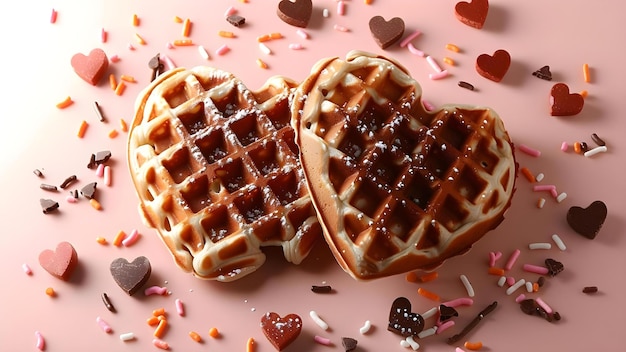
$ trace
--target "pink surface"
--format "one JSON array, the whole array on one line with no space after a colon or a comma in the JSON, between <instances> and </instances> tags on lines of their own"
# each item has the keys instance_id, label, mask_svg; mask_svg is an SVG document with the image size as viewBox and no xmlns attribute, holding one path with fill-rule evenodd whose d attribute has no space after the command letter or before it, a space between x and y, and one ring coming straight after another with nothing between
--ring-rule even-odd
<instances>
[{"instance_id":1,"label":"pink surface","mask_svg":"<svg viewBox=\"0 0 626 352\"><path fill-rule=\"evenodd\" d=\"M2 272L0 351L35 351L35 331L40 331L46 342L46 351L157 351L151 342L154 328L145 323L154 308L165 307L170 325L163 338L173 351L242 351L249 337L256 339L258 352L274 350L259 328L261 316L270 310L283 316L293 312L303 317L303 332L288 351L342 350L341 336L357 338L360 351L401 351L401 337L385 330L390 306L397 296L407 296L418 314L438 304L417 294L419 286L436 293L445 301L468 295L458 276L466 274L477 293L472 306L460 307L456 325L443 333L419 341L422 351L452 351L466 340L483 342L485 351L619 350L623 339L624 294L626 187L623 182L626 121L623 116L623 62L624 4L611 0L594 7L587 1L492 1L484 28L478 31L459 22L454 15L455 1L375 1L369 6L360 1L346 1L346 15L337 16L335 0L316 0L306 40L276 16L276 1L59 1L15 4L2 21L4 88L3 132L0 180L5 193L0 209L5 226L0 237ZM434 104L459 103L491 106L502 117L514 142L541 150L541 157L531 157L518 151L519 165L546 176L542 184L552 184L569 195L561 204L545 193L537 193L521 175L513 204L501 226L484 237L468 254L446 261L435 281L419 284L406 282L403 275L367 282L356 282L340 269L325 246L320 244L300 267L285 262L277 249L268 251L273 257L257 272L234 283L204 282L180 271L154 232L143 225L137 213L137 201L126 165L126 132L111 140L106 134L119 127L120 119L131 122L135 95L149 82L148 60L160 51L180 66L211 65L234 73L255 90L270 76L280 74L302 81L316 61L327 56L343 56L353 48L388 55L402 63L422 85L425 99ZM504 253L496 265L503 266L514 249L521 249L520 257L507 276L535 281L539 276L521 271L524 263L541 265L548 256L562 262L566 269L530 297L540 297L564 318L552 323L522 313L514 299L521 290L509 296L496 283L499 277L487 275L489 251ZM432 69L425 60L396 45L382 51L369 34L368 19L376 15L402 17L406 24L405 36L419 29L423 34L411 42L449 70L450 76L436 82L427 78ZM70 64L71 55L98 47L122 59L110 65L109 73L136 77L121 96L116 96L105 81L93 88L75 75ZM115 283L109 271L110 262L121 256L129 260L145 254L152 262L152 275L147 285L167 286L170 296L127 296ZM586 206L597 199L605 202L609 210L605 225L594 241L572 232L564 218L570 206ZM64 241L70 241L78 252L79 266L68 283L52 277L38 264L38 254ZM578 116L555 118L549 114L549 90L555 82L566 82L573 92L589 91L583 110ZM39 188L40 182L59 184L72 173L79 177L72 189L97 180L101 211L94 210L84 198L72 205L64 200L68 192L48 193ZM499 84L478 75L473 66L478 55L505 48L512 56L512 67ZM593 146L590 136L594 132L607 141L608 151L590 158L559 150L562 142L586 141ZM109 188L86 165L92 152L112 150L113 185ZM210 50L211 60L201 59L196 46L167 49L166 43L182 38L180 24L174 22L174 15L193 21L190 39ZM494 300L499 302L497 309L455 346L446 345L445 339L459 332L478 312ZM112 241L118 231L140 231L141 239L130 248L99 245L95 239L100 236ZM552 233L560 234L568 249L528 250L529 242L551 242ZM247 19L244 28L234 28L224 20L224 12L232 5ZM257 36L279 31L285 38L266 43L273 53L267 56L258 49ZM38 198L58 199L61 211L52 215L42 214ZM553 83L538 79L530 73L549 64L554 76ZM331 326L324 332L308 316L313 309ZM312 294L310 285L331 284L333 294ZM107 311L99 295L107 292L118 313ZM92 106L97 100L109 122L98 122ZM54 105L69 95L76 103L61 111ZM84 139L75 137L81 120L90 122ZM583 82L582 64L591 65L591 83ZM95 321L99 315L113 328L107 335ZM474 92L456 86L460 79L471 83L478 89ZM316 334L332 340L332 347L313 342ZM187 336L190 330L200 333L205 343L199 344ZM180 317L176 312L175 299L183 301L186 314ZM208 337L210 327L217 327L223 335L218 340ZM358 330L369 319L374 328L364 336ZM238 38L219 38L218 30L234 31ZM121 342L119 334L134 332L135 341ZM599 286L598 294L582 294L584 286ZM214 51L226 43L232 50L221 57ZM445 50L447 42L461 47L460 54ZM289 43L301 43L306 49L292 52ZM452 68L442 63L445 55L457 62ZM261 70L254 61L260 57L270 68ZM55 25L49 22L52 9L59 11ZM539 197L547 198L543 210L535 207ZM130 23L134 13L142 20L137 28ZM108 42L100 43L101 29L108 31ZM146 46L136 43L135 32L145 38ZM335 24L351 29L348 33L333 30ZM29 277L21 269L25 263L34 271ZM45 295L47 286L55 289L56 298ZM32 172L37 167L46 177L40 180ZM329 8L330 18L322 18L322 8Z\"/></svg>"}]
</instances>

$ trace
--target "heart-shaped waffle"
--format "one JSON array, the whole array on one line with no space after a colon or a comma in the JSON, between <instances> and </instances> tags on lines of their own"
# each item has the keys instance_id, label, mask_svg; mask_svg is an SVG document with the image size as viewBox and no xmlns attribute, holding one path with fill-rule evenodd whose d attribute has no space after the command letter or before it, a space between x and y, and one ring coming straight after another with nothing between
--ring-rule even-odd
<instances>
[{"instance_id":1,"label":"heart-shaped waffle","mask_svg":"<svg viewBox=\"0 0 626 352\"><path fill-rule=\"evenodd\" d=\"M383 57L352 51L345 60L330 58L318 62L310 75L297 89L292 110L302 162L308 185L323 228L325 237L340 265L356 279L371 279L418 269L431 269L439 265L447 258L467 251L473 243L501 222L513 194L517 170L511 142L502 122L494 112L486 108L450 105L433 112L426 111L421 101L421 88L402 66Z\"/></svg>"},{"instance_id":2,"label":"heart-shaped waffle","mask_svg":"<svg viewBox=\"0 0 626 352\"><path fill-rule=\"evenodd\" d=\"M140 200L140 212L148 225L156 228L179 266L201 278L230 281L255 271L265 260L262 246L282 246L287 261L298 264L305 258L320 235L321 231L304 179L294 138L295 133L290 124L290 100L296 83L277 77L272 78L258 91L250 91L232 74L209 67L197 67L192 69L175 69L164 73L140 94L136 103L136 111L129 137L128 157L132 178Z\"/></svg>"}]
</instances>

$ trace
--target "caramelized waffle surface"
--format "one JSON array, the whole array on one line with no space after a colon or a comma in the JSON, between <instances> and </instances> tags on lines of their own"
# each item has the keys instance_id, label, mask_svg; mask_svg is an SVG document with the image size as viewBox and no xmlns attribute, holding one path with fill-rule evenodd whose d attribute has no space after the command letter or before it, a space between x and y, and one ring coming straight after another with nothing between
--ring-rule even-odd
<instances>
[{"instance_id":1,"label":"caramelized waffle surface","mask_svg":"<svg viewBox=\"0 0 626 352\"><path fill-rule=\"evenodd\" d=\"M292 111L301 153L301 161L326 240L342 268L357 279L371 279L419 269L432 270L448 258L465 252L488 231L500 224L513 195L517 169L512 144L502 122L494 112L486 108L450 105L431 112L425 110L421 101L421 88L402 66L383 57L359 52L350 52L346 60L328 59L318 62L310 75L297 90Z\"/></svg>"},{"instance_id":2,"label":"caramelized waffle surface","mask_svg":"<svg viewBox=\"0 0 626 352\"><path fill-rule=\"evenodd\" d=\"M197 67L192 69L175 69L164 73L141 93L136 102L135 115L129 137L128 157L132 178L140 200L140 212L148 225L155 228L181 268L201 278L231 281L255 271L266 259L261 246L281 246L287 261L298 264L305 258L322 233L304 179L295 142L295 132L290 124L290 99L296 84L288 79L273 77L258 91L250 91L232 74L209 67Z\"/></svg>"}]
</instances>

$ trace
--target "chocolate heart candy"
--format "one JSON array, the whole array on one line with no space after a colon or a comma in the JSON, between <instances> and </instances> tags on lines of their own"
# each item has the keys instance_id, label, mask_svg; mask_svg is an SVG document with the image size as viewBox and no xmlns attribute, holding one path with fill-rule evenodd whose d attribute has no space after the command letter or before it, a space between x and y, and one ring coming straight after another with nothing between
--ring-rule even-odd
<instances>
[{"instance_id":1,"label":"chocolate heart candy","mask_svg":"<svg viewBox=\"0 0 626 352\"><path fill-rule=\"evenodd\" d=\"M595 201L586 208L584 208L577 206L573 206L568 210L566 218L568 223L573 230L582 235L590 239L595 239L605 220L607 215L607 208L604 202L600 201Z\"/></svg>"},{"instance_id":2,"label":"chocolate heart candy","mask_svg":"<svg viewBox=\"0 0 626 352\"><path fill-rule=\"evenodd\" d=\"M482 28L485 22L487 15L489 7L488 0L473 0L469 3L464 1L460 2L455 5L455 14L458 20L467 25L478 29Z\"/></svg>"},{"instance_id":3,"label":"chocolate heart candy","mask_svg":"<svg viewBox=\"0 0 626 352\"><path fill-rule=\"evenodd\" d=\"M151 274L151 266L149 260L144 256L136 257L130 264L125 258L118 258L113 261L110 266L110 271L115 281L127 294L132 296L135 293L147 282Z\"/></svg>"},{"instance_id":4,"label":"chocolate heart candy","mask_svg":"<svg viewBox=\"0 0 626 352\"><path fill-rule=\"evenodd\" d=\"M96 86L105 73L108 67L108 59L105 53L102 49L96 48L91 51L87 57L81 53L75 54L71 59L71 64L77 75L90 84Z\"/></svg>"},{"instance_id":5,"label":"chocolate heart candy","mask_svg":"<svg viewBox=\"0 0 626 352\"><path fill-rule=\"evenodd\" d=\"M297 314L289 314L284 317L280 317L277 313L272 312L268 312L261 318L261 327L265 336L278 351L281 351L294 341L300 334L302 327L302 320Z\"/></svg>"},{"instance_id":6,"label":"chocolate heart candy","mask_svg":"<svg viewBox=\"0 0 626 352\"><path fill-rule=\"evenodd\" d=\"M416 313L411 313L411 303L406 297L399 297L394 300L390 312L388 330L401 335L405 337L410 336L415 336L424 329L424 320L422 316Z\"/></svg>"},{"instance_id":7,"label":"chocolate heart candy","mask_svg":"<svg viewBox=\"0 0 626 352\"><path fill-rule=\"evenodd\" d=\"M557 83L552 88L550 93L551 115L554 116L570 116L578 114L582 109L584 105L584 99L579 93L570 93L569 88L565 83Z\"/></svg>"},{"instance_id":8,"label":"chocolate heart candy","mask_svg":"<svg viewBox=\"0 0 626 352\"><path fill-rule=\"evenodd\" d=\"M444 322L452 318L453 317L458 317L458 312L452 307L451 307L441 304L439 307L439 320L440 322Z\"/></svg>"},{"instance_id":9,"label":"chocolate heart candy","mask_svg":"<svg viewBox=\"0 0 626 352\"><path fill-rule=\"evenodd\" d=\"M312 14L312 0L283 0L279 2L277 12L278 17L285 22L291 25L304 28L307 27Z\"/></svg>"},{"instance_id":10,"label":"chocolate heart candy","mask_svg":"<svg viewBox=\"0 0 626 352\"><path fill-rule=\"evenodd\" d=\"M57 245L56 250L45 250L39 254L39 263L47 272L56 277L65 281L69 280L70 277L78 263L78 258L77 253L72 245L68 242L62 242Z\"/></svg>"},{"instance_id":11,"label":"chocolate heart candy","mask_svg":"<svg viewBox=\"0 0 626 352\"><path fill-rule=\"evenodd\" d=\"M342 337L342 346L344 347L344 351L347 352L353 351L356 349L358 341L356 339L348 337Z\"/></svg>"},{"instance_id":12,"label":"chocolate heart candy","mask_svg":"<svg viewBox=\"0 0 626 352\"><path fill-rule=\"evenodd\" d=\"M560 262L551 258L547 258L545 261L545 264L548 269L548 274L551 276L555 276L564 270L564 265Z\"/></svg>"},{"instance_id":13,"label":"chocolate heart candy","mask_svg":"<svg viewBox=\"0 0 626 352\"><path fill-rule=\"evenodd\" d=\"M387 48L401 38L404 32L405 28L404 22L401 18L395 17L388 21L387 21L381 16L373 16L369 22L369 28L377 44L383 49Z\"/></svg>"},{"instance_id":14,"label":"chocolate heart candy","mask_svg":"<svg viewBox=\"0 0 626 352\"><path fill-rule=\"evenodd\" d=\"M500 49L495 51L493 55L482 54L477 57L476 64L476 71L482 76L495 82L500 82L509 69L511 62L510 54L505 50Z\"/></svg>"}]
</instances>

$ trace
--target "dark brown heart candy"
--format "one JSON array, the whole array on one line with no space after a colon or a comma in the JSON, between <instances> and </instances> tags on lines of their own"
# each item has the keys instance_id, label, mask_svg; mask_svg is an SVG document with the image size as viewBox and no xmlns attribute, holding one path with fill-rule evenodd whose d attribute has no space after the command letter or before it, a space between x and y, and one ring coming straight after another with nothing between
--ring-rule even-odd
<instances>
[{"instance_id":1,"label":"dark brown heart candy","mask_svg":"<svg viewBox=\"0 0 626 352\"><path fill-rule=\"evenodd\" d=\"M568 210L566 218L569 225L574 231L590 239L594 239L600 230L607 216L607 208L604 202L600 201L595 201L586 208L584 208L577 206L573 206Z\"/></svg>"},{"instance_id":2,"label":"dark brown heart candy","mask_svg":"<svg viewBox=\"0 0 626 352\"><path fill-rule=\"evenodd\" d=\"M564 266L562 263L551 258L547 258L545 261L545 264L548 269L548 274L551 276L555 276L564 270Z\"/></svg>"},{"instance_id":3,"label":"dark brown heart candy","mask_svg":"<svg viewBox=\"0 0 626 352\"><path fill-rule=\"evenodd\" d=\"M151 274L151 266L149 260L144 256L136 257L130 264L125 258L118 258L113 261L110 266L110 271L115 281L127 294L131 296L139 290L148 280Z\"/></svg>"},{"instance_id":4,"label":"dark brown heart candy","mask_svg":"<svg viewBox=\"0 0 626 352\"><path fill-rule=\"evenodd\" d=\"M401 18L395 17L388 21L387 21L381 16L373 16L369 22L369 28L377 44L383 49L385 49L401 38L404 32L405 28L404 22Z\"/></svg>"},{"instance_id":5,"label":"dark brown heart candy","mask_svg":"<svg viewBox=\"0 0 626 352\"><path fill-rule=\"evenodd\" d=\"M411 303L406 297L397 297L394 301L390 310L388 330L401 335L405 337L410 336L415 336L423 330L424 326L424 320L422 316L416 313L411 313Z\"/></svg>"},{"instance_id":6,"label":"dark brown heart candy","mask_svg":"<svg viewBox=\"0 0 626 352\"><path fill-rule=\"evenodd\" d=\"M346 352L350 352L355 350L357 346L358 341L356 339L348 337L342 337L342 346L344 347L344 351Z\"/></svg>"},{"instance_id":7,"label":"dark brown heart candy","mask_svg":"<svg viewBox=\"0 0 626 352\"><path fill-rule=\"evenodd\" d=\"M312 0L283 0L279 2L277 12L278 17L285 22L291 25L304 28L307 27L312 14Z\"/></svg>"}]
</instances>

